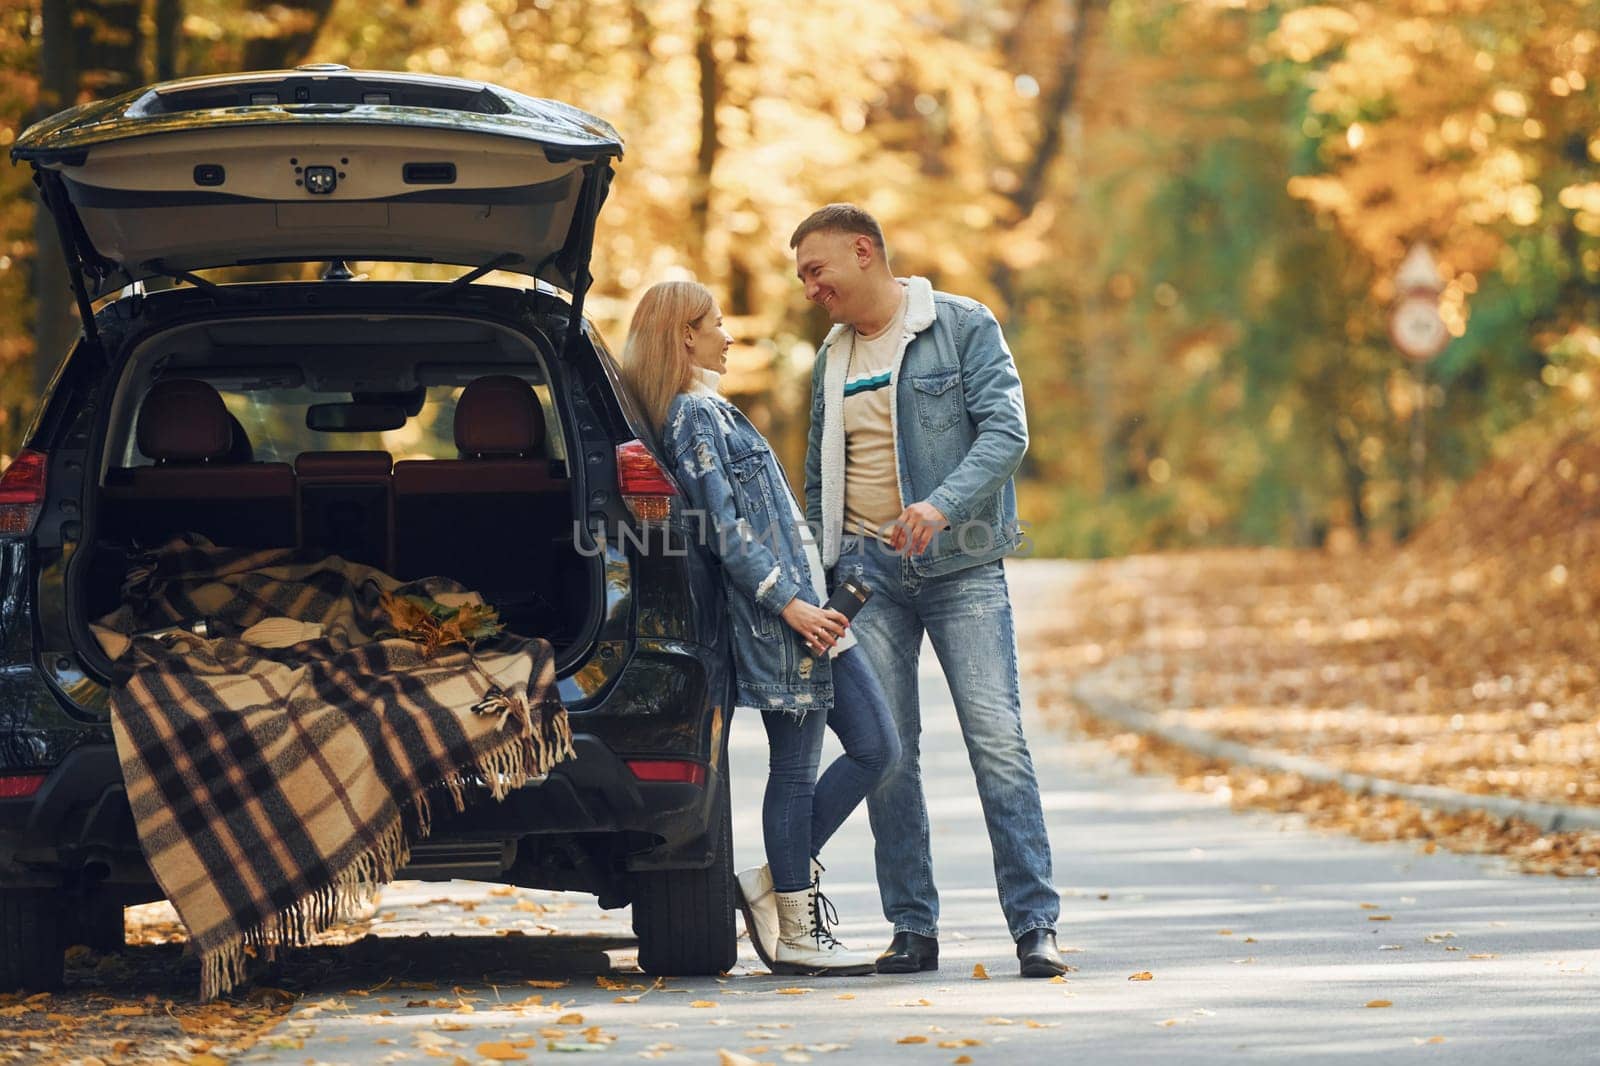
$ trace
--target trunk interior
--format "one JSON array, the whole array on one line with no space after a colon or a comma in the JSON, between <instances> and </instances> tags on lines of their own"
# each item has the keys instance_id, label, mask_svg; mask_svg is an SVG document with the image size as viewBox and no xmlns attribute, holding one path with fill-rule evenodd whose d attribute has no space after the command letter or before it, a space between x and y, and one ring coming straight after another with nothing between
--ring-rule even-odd
<instances>
[{"instance_id":1,"label":"trunk interior","mask_svg":"<svg viewBox=\"0 0 1600 1066\"><path fill-rule=\"evenodd\" d=\"M72 585L84 618L92 621L118 608L129 564L142 551L189 531L220 545L253 548L296 547L378 567L404 581L439 574L482 594L512 632L549 639L560 662L571 660L590 627L597 563L575 548L568 428L553 398L546 347L524 334L485 322L443 317L341 315L190 324L144 341L128 360L112 401L90 525L93 543L74 567Z\"/></svg>"}]
</instances>

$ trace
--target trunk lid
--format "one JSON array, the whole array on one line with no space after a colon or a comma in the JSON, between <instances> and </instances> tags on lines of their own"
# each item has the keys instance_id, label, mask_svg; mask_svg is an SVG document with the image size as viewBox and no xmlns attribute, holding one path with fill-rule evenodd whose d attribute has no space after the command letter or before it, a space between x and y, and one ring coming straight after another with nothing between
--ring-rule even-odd
<instances>
[{"instance_id":1,"label":"trunk lid","mask_svg":"<svg viewBox=\"0 0 1600 1066\"><path fill-rule=\"evenodd\" d=\"M315 65L284 71L183 79L70 109L28 128L12 148L13 160L31 162L45 202L56 220L81 299L90 300L147 277L186 275L200 269L275 261L374 260L437 262L514 271L547 281L581 297L588 284L593 225L623 145L611 125L576 108L486 84L439 77Z\"/></svg>"}]
</instances>

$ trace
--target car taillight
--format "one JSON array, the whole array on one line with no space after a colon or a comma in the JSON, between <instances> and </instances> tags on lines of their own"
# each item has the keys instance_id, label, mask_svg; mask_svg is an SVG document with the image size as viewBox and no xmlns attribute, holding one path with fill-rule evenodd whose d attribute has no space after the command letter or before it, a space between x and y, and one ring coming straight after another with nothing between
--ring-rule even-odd
<instances>
[{"instance_id":1,"label":"car taillight","mask_svg":"<svg viewBox=\"0 0 1600 1066\"><path fill-rule=\"evenodd\" d=\"M689 783L698 786L704 785L706 771L702 764L681 760L627 760L627 766L640 781Z\"/></svg>"},{"instance_id":2,"label":"car taillight","mask_svg":"<svg viewBox=\"0 0 1600 1066\"><path fill-rule=\"evenodd\" d=\"M44 453L23 449L0 476L0 535L30 533L41 511L44 498L47 458Z\"/></svg>"},{"instance_id":3,"label":"car taillight","mask_svg":"<svg viewBox=\"0 0 1600 1066\"><path fill-rule=\"evenodd\" d=\"M0 799L11 799L26 798L35 794L45 781L46 775L38 772L38 774L6 775L0 777Z\"/></svg>"},{"instance_id":4,"label":"car taillight","mask_svg":"<svg viewBox=\"0 0 1600 1066\"><path fill-rule=\"evenodd\" d=\"M678 495L678 488L672 479L640 440L631 440L616 447L616 460L620 490L625 504L636 519L642 522L665 522L670 515L671 500Z\"/></svg>"}]
</instances>

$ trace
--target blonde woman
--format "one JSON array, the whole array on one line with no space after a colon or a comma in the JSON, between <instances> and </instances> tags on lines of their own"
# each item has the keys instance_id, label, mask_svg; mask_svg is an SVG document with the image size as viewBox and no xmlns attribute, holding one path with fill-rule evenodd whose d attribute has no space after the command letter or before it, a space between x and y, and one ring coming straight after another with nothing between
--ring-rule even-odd
<instances>
[{"instance_id":1,"label":"blonde woman","mask_svg":"<svg viewBox=\"0 0 1600 1066\"><path fill-rule=\"evenodd\" d=\"M883 694L842 614L818 606L826 601L822 563L782 469L765 438L717 389L731 341L712 293L695 282L664 282L646 291L633 318L621 361L624 378L659 433L688 507L700 513L708 547L720 558L726 587L739 704L760 709L770 745L769 777L762 806L767 865L739 874L740 904L756 951L775 973L822 975L872 973L875 955L846 949L829 931L832 909L819 889L819 850L899 757L900 749ZM845 752L817 777L825 727L833 729Z\"/></svg>"}]
</instances>

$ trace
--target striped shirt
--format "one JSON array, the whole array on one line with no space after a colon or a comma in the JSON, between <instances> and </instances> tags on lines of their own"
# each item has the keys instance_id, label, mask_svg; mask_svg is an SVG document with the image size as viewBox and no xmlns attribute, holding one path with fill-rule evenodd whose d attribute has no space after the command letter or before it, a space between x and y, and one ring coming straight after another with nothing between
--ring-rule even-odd
<instances>
[{"instance_id":1,"label":"striped shirt","mask_svg":"<svg viewBox=\"0 0 1600 1066\"><path fill-rule=\"evenodd\" d=\"M844 504L844 531L873 536L897 519L903 510L896 458L890 403L893 368L903 340L906 302L903 296L898 311L884 329L869 338L853 331L845 335L852 347L844 389L844 425L846 441L846 459Z\"/></svg>"}]
</instances>

